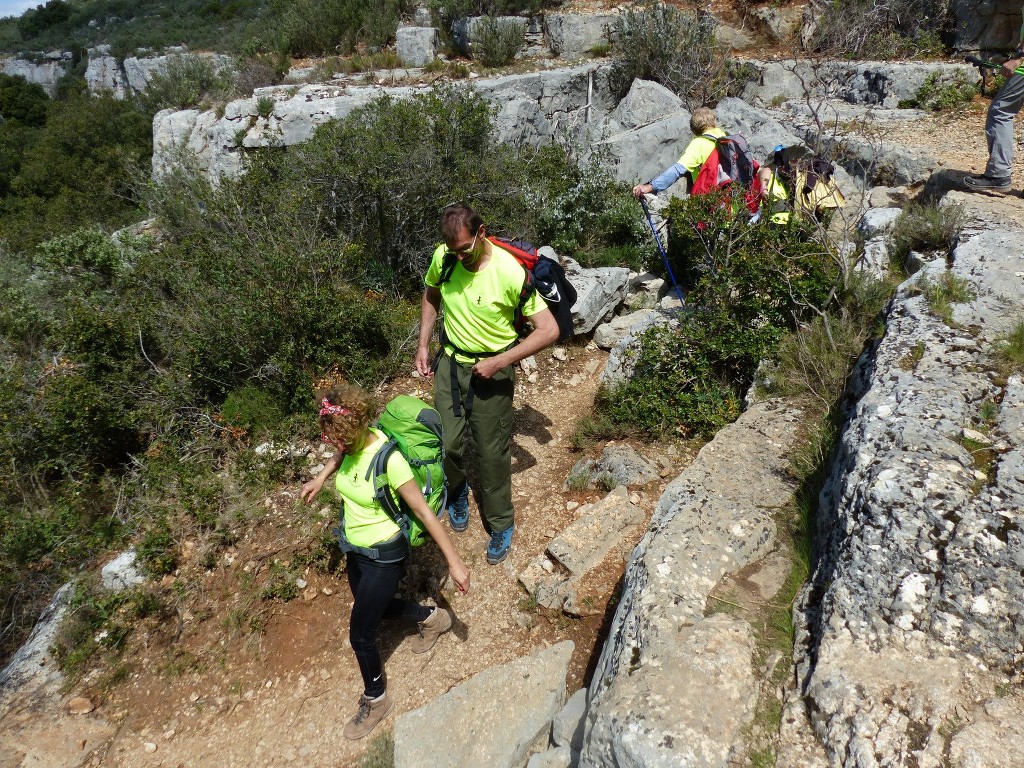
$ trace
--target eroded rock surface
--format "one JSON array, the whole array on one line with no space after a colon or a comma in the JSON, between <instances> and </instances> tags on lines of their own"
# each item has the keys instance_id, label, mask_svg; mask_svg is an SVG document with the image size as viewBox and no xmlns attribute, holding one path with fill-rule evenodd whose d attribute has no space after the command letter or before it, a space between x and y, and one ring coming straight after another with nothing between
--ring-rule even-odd
<instances>
[{"instance_id":1,"label":"eroded rock surface","mask_svg":"<svg viewBox=\"0 0 1024 768\"><path fill-rule=\"evenodd\" d=\"M753 407L704 447L690 467L666 488L647 533L628 563L622 597L592 682L582 766L631 766L726 765L744 755L744 729L752 718L759 688L752 662L754 642L750 627L742 619L720 615L705 618L708 595L724 576L766 556L776 544L773 514L789 501L795 487L785 473L787 449L793 444L801 413L768 400Z\"/></svg>"},{"instance_id":2,"label":"eroded rock surface","mask_svg":"<svg viewBox=\"0 0 1024 768\"><path fill-rule=\"evenodd\" d=\"M1006 766L1020 764L993 733L1019 733L1024 726L1019 689L1011 683L1024 653L1024 380L997 372L993 357L998 340L1020 319L1024 298L1020 256L1024 249L1024 229L1004 227L990 229L978 219L952 254L951 276L969 286L975 298L953 305L951 326L938 317L919 290L924 281L939 282L948 268L944 260L933 261L903 286L888 315L886 336L855 372L859 397L842 434L839 455L821 497L818 518L818 565L798 610L798 667L813 727L833 765Z\"/></svg>"}]
</instances>

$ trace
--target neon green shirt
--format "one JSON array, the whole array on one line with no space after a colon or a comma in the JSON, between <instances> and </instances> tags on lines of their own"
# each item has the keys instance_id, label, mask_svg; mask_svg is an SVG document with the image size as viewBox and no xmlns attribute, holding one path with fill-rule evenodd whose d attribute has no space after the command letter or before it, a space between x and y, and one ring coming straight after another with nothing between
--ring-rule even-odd
<instances>
[{"instance_id":1,"label":"neon green shirt","mask_svg":"<svg viewBox=\"0 0 1024 768\"><path fill-rule=\"evenodd\" d=\"M700 136L695 137L687 146L678 162L690 173L691 182L696 181L700 168L716 146L715 142L704 136L712 136L718 138L724 138L728 134L721 128L715 127L710 129Z\"/></svg>"},{"instance_id":2,"label":"neon green shirt","mask_svg":"<svg viewBox=\"0 0 1024 768\"><path fill-rule=\"evenodd\" d=\"M447 249L443 243L435 249L425 279L426 285L440 289L445 332L453 345L470 352L496 353L508 348L517 340L518 335L513 325L515 312L526 276L525 270L511 254L492 243L490 260L483 268L475 272L467 270L457 261L450 279L438 286ZM547 304L535 290L525 302L523 313L527 318L547 308ZM446 346L447 354L453 354L453 347Z\"/></svg>"},{"instance_id":3,"label":"neon green shirt","mask_svg":"<svg viewBox=\"0 0 1024 768\"><path fill-rule=\"evenodd\" d=\"M336 473L335 484L344 505L344 519L345 535L349 542L359 547L368 547L394 537L401 529L375 501L372 479L367 479L367 473L377 452L386 442L385 434L376 429L371 429L374 439L357 452L344 457ZM415 477L404 457L396 450L388 459L386 477L387 483L396 494L398 488Z\"/></svg>"}]
</instances>

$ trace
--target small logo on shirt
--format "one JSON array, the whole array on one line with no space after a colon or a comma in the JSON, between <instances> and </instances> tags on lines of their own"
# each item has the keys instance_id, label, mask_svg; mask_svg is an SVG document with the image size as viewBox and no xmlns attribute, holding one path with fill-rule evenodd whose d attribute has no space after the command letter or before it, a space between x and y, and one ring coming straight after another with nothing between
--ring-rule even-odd
<instances>
[{"instance_id":1,"label":"small logo on shirt","mask_svg":"<svg viewBox=\"0 0 1024 768\"><path fill-rule=\"evenodd\" d=\"M476 304L479 306L483 305L482 304L482 297L480 296L479 295L476 299Z\"/></svg>"}]
</instances>

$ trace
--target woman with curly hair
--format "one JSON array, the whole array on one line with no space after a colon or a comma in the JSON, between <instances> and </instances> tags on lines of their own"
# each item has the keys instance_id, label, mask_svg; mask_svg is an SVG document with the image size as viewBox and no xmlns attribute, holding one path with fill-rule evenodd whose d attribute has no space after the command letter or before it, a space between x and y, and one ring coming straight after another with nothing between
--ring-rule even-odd
<instances>
[{"instance_id":1,"label":"woman with curly hair","mask_svg":"<svg viewBox=\"0 0 1024 768\"><path fill-rule=\"evenodd\" d=\"M359 387L345 386L322 393L319 419L324 439L338 448L317 477L303 485L300 497L310 504L328 478L336 473L335 485L344 505L344 535L353 546L377 552L376 559L359 552L348 552L346 568L353 599L349 636L365 687L356 714L344 727L345 738L358 739L367 735L392 709L393 701L386 691L386 678L376 641L377 628L381 619L406 619L418 623L419 634L412 642L413 653L423 653L431 649L440 635L452 627L451 613L440 607L424 606L395 597L405 568L410 546L400 528L375 499L373 483L367 476L373 460L388 438L370 425L376 410L374 400ZM396 450L387 461L386 478L391 491L403 500L438 545L447 562L451 578L462 594L469 591L470 575L440 522L427 504L405 458Z\"/></svg>"}]
</instances>

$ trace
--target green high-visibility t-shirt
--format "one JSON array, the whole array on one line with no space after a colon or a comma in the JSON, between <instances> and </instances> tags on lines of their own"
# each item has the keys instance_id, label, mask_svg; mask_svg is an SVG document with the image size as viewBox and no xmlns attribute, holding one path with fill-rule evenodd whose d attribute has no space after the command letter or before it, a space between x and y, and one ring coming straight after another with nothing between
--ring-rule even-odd
<instances>
[{"instance_id":1,"label":"green high-visibility t-shirt","mask_svg":"<svg viewBox=\"0 0 1024 768\"><path fill-rule=\"evenodd\" d=\"M401 530L375 499L372 476L367 480L368 472L377 453L386 443L387 437L379 430L371 428L372 439L358 451L344 457L336 473L335 484L344 506L344 522L345 536L351 544L361 547L369 547L392 538ZM386 481L397 497L397 489L415 477L404 456L396 450L389 457L386 469Z\"/></svg>"},{"instance_id":2,"label":"green high-visibility t-shirt","mask_svg":"<svg viewBox=\"0 0 1024 768\"><path fill-rule=\"evenodd\" d=\"M691 183L696 181L697 176L701 167L716 147L716 143L711 139L704 136L712 136L716 138L723 138L728 135L722 128L713 127L700 136L695 137L687 146L678 162L691 174Z\"/></svg>"},{"instance_id":3,"label":"green high-visibility t-shirt","mask_svg":"<svg viewBox=\"0 0 1024 768\"><path fill-rule=\"evenodd\" d=\"M487 264L478 271L468 271L458 260L449 279L439 285L447 247L443 244L436 247L425 277L425 285L440 289L445 332L452 345L468 352L489 353L501 352L515 342L518 335L514 325L514 316L526 276L525 270L513 256L501 247L491 243L491 256ZM543 299L535 290L527 299L523 308L523 315L529 317L547 308ZM446 346L447 354L454 354L453 346ZM458 355L460 362L473 362Z\"/></svg>"}]
</instances>

